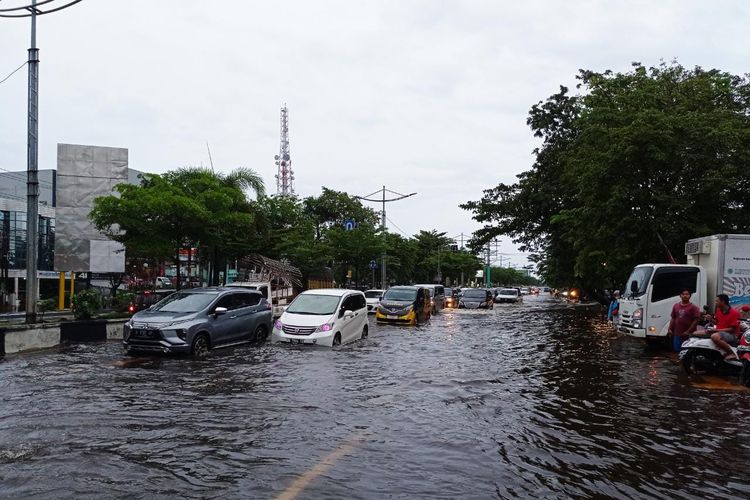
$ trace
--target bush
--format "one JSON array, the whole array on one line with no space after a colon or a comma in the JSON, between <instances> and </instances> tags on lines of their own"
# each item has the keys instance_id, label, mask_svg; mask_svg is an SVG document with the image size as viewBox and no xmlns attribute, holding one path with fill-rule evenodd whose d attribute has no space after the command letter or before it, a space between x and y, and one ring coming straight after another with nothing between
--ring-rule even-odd
<instances>
[{"instance_id":1,"label":"bush","mask_svg":"<svg viewBox=\"0 0 750 500\"><path fill-rule=\"evenodd\" d=\"M51 311L55 309L57 305L57 300L54 298L50 298L46 299L40 300L37 303L37 310L39 313L40 319L43 323L44 319L44 313Z\"/></svg>"},{"instance_id":2,"label":"bush","mask_svg":"<svg viewBox=\"0 0 750 500\"><path fill-rule=\"evenodd\" d=\"M126 312L130 303L135 301L135 294L133 293L121 290L118 290L112 302L112 309L119 312Z\"/></svg>"},{"instance_id":3,"label":"bush","mask_svg":"<svg viewBox=\"0 0 750 500\"><path fill-rule=\"evenodd\" d=\"M101 297L99 293L92 289L87 289L79 292L73 296L72 310L75 318L78 319L91 319L101 308Z\"/></svg>"}]
</instances>

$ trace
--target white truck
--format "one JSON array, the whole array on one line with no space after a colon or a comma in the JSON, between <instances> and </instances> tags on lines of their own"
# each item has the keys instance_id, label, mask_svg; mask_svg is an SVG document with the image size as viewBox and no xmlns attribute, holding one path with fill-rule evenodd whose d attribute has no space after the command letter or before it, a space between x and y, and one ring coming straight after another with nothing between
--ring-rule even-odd
<instances>
[{"instance_id":1,"label":"white truck","mask_svg":"<svg viewBox=\"0 0 750 500\"><path fill-rule=\"evenodd\" d=\"M710 311L714 311L714 300L717 294L728 294L732 308L750 303L750 235L736 234L719 234L690 240L685 244L686 264L640 264L634 268L626 284L626 288L620 300L618 326L619 331L628 335L649 340L666 339L673 305L679 301L679 292L686 288L694 292L690 300L700 307L707 306Z\"/></svg>"},{"instance_id":2,"label":"white truck","mask_svg":"<svg viewBox=\"0 0 750 500\"><path fill-rule=\"evenodd\" d=\"M285 309L294 297L294 292L293 287L274 286L269 282L233 282L225 285L229 287L240 287L260 291L265 298L272 306L273 314L273 318L279 318Z\"/></svg>"}]
</instances>

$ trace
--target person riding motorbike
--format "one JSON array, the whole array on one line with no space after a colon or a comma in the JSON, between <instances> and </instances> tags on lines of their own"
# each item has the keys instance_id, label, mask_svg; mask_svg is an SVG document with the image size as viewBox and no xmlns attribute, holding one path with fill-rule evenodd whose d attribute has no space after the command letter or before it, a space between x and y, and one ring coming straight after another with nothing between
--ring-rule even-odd
<instances>
[{"instance_id":1,"label":"person riding motorbike","mask_svg":"<svg viewBox=\"0 0 750 500\"><path fill-rule=\"evenodd\" d=\"M738 342L740 316L738 311L730 307L728 294L718 294L715 300L716 306L715 314L716 326L705 330L709 334L711 339L722 352L726 361L737 360L736 354L732 351L731 346L736 346Z\"/></svg>"}]
</instances>

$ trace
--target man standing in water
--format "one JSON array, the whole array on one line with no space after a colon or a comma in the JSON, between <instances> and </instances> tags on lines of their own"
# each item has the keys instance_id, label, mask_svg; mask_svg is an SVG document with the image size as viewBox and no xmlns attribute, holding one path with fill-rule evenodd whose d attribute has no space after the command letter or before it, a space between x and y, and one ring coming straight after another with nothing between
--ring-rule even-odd
<instances>
[{"instance_id":1,"label":"man standing in water","mask_svg":"<svg viewBox=\"0 0 750 500\"><path fill-rule=\"evenodd\" d=\"M683 289L680 293L680 302L674 305L671 314L671 320L669 325L668 334L671 338L672 345L674 352L679 352L682 344L696 329L701 312L697 305L690 302L691 292L689 289Z\"/></svg>"},{"instance_id":2,"label":"man standing in water","mask_svg":"<svg viewBox=\"0 0 750 500\"><path fill-rule=\"evenodd\" d=\"M728 294L718 294L715 299L716 307L715 314L716 326L706 331L711 334L711 339L724 354L727 361L738 359L729 346L737 345L738 340L740 316L738 311L730 307Z\"/></svg>"}]
</instances>

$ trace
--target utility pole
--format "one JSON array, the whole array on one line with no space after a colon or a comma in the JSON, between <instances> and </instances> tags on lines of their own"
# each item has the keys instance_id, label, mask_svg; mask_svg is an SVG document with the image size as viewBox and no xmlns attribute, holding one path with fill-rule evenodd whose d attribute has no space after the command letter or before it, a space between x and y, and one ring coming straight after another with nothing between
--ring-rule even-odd
<instances>
[{"instance_id":1,"label":"utility pole","mask_svg":"<svg viewBox=\"0 0 750 500\"><path fill-rule=\"evenodd\" d=\"M387 250L386 203L397 201L416 195L416 192L405 195L397 192L386 189L385 184L382 188L366 196L354 196L354 198L365 201L377 202L382 203L382 210L381 225L383 233L384 243L382 258L381 279L382 290L387 290L387 272L386 268ZM382 198L380 199L371 197L380 193L382 192ZM396 196L387 200L386 193L389 193Z\"/></svg>"},{"instance_id":2,"label":"utility pole","mask_svg":"<svg viewBox=\"0 0 750 500\"><path fill-rule=\"evenodd\" d=\"M27 141L27 211L26 294L26 323L35 323L36 319L38 288L37 278L38 232L38 201L39 195L38 172L38 72L39 59L38 50L36 46L36 0L32 0L31 9L31 45L28 51L28 113L27 122L28 126Z\"/></svg>"},{"instance_id":3,"label":"utility pole","mask_svg":"<svg viewBox=\"0 0 750 500\"><path fill-rule=\"evenodd\" d=\"M27 211L26 298L25 302L26 316L26 323L36 323L38 285L37 280L38 258L38 202L39 194L38 171L38 89L39 67L39 51L36 45L36 19L38 15L46 14L62 10L82 0L75 0L61 1L56 4L65 3L61 6L53 5L55 0L42 1L45 10L40 9L37 5L37 0L31 0L30 4L10 8L0 9L0 18L16 18L31 17L31 43L28 52L28 102L27 125Z\"/></svg>"}]
</instances>

